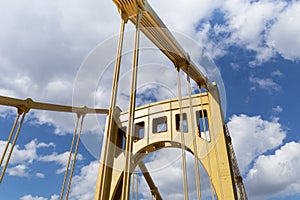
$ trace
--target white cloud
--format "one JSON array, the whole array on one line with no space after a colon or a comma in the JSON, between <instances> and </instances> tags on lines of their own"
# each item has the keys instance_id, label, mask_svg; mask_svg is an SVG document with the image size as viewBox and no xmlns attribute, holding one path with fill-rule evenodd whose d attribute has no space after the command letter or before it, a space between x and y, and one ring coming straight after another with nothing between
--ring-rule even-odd
<instances>
[{"instance_id":1,"label":"white cloud","mask_svg":"<svg viewBox=\"0 0 300 200\"><path fill-rule=\"evenodd\" d=\"M50 199L51 200L58 200L59 198L59 196L55 194L51 196Z\"/></svg>"},{"instance_id":2,"label":"white cloud","mask_svg":"<svg viewBox=\"0 0 300 200\"><path fill-rule=\"evenodd\" d=\"M36 196L29 195L25 195L21 197L20 200L49 200L47 198Z\"/></svg>"},{"instance_id":3,"label":"white cloud","mask_svg":"<svg viewBox=\"0 0 300 200\"><path fill-rule=\"evenodd\" d=\"M266 90L270 93L275 92L277 92L281 90L281 86L277 83L275 82L270 78L260 78L252 76L250 76L249 79L250 82L254 84L254 86L250 89L252 90L256 90L256 87Z\"/></svg>"},{"instance_id":4,"label":"white cloud","mask_svg":"<svg viewBox=\"0 0 300 200\"><path fill-rule=\"evenodd\" d=\"M98 175L98 173L99 161L94 161L92 162L91 162L87 165L81 168L80 174L77 175L73 177L71 193L70 192L70 197L71 199L84 200L88 200L93 199L94 195L96 182Z\"/></svg>"},{"instance_id":5,"label":"white cloud","mask_svg":"<svg viewBox=\"0 0 300 200\"><path fill-rule=\"evenodd\" d=\"M272 72L271 75L271 76L278 77L280 78L284 76L284 75L280 70L276 70Z\"/></svg>"},{"instance_id":6,"label":"white cloud","mask_svg":"<svg viewBox=\"0 0 300 200\"><path fill-rule=\"evenodd\" d=\"M281 124L278 122L278 118L271 121L262 120L260 116L251 117L244 115L233 115L228 124L241 172L242 172L244 177L246 177L244 181L249 198L257 200L268 199L272 197L298 195L300 191L299 173L297 173L300 166L300 158L299 154L300 148L300 143L292 141L293 142L283 143L283 139L287 136Z\"/></svg>"},{"instance_id":7,"label":"white cloud","mask_svg":"<svg viewBox=\"0 0 300 200\"><path fill-rule=\"evenodd\" d=\"M283 110L284 109L280 106L278 105L272 109L273 111L273 112L277 113L281 113Z\"/></svg>"},{"instance_id":8,"label":"white cloud","mask_svg":"<svg viewBox=\"0 0 300 200\"><path fill-rule=\"evenodd\" d=\"M259 116L252 116L252 117L242 114L240 115L233 115L228 123L228 125L232 138L233 143L237 157L241 172L243 174L247 173L247 172L251 166L250 165L256 158L269 150L272 150L282 144L283 140L286 136L286 132L278 121L278 119L274 119L271 121L264 120Z\"/></svg>"},{"instance_id":9,"label":"white cloud","mask_svg":"<svg viewBox=\"0 0 300 200\"><path fill-rule=\"evenodd\" d=\"M168 1L151 1L150 3L154 9L159 15L166 24L168 28L188 34L189 36L193 36L195 34L197 26L200 20L207 18L211 15L213 10L217 8L221 5L222 1L218 0L209 1L209 0L200 1L194 0L182 1L178 0L174 0L171 5Z\"/></svg>"},{"instance_id":10,"label":"white cloud","mask_svg":"<svg viewBox=\"0 0 300 200\"><path fill-rule=\"evenodd\" d=\"M251 65L260 65L277 56L277 52L287 60L296 61L300 58L299 42L300 26L298 18L299 18L299 10L300 4L296 1L289 2L283 1L273 1L269 0L265 1L261 1L227 0L217 4L213 9L213 11L219 11L218 15L224 17L224 21L208 26L206 25L211 23L204 20L203 28L199 30L197 34L202 36L198 38L213 57L219 57L225 54L229 46L236 46L255 54L255 59L248 63Z\"/></svg>"},{"instance_id":11,"label":"white cloud","mask_svg":"<svg viewBox=\"0 0 300 200\"><path fill-rule=\"evenodd\" d=\"M300 176L298 170L300 167L300 157L299 153L300 149L300 143L296 142L289 142L284 145L273 154L269 155L263 155L259 156L255 162L253 168L249 172L245 180L246 185L249 193L253 199L264 199L272 197L282 196L295 195L300 193Z\"/></svg>"},{"instance_id":12,"label":"white cloud","mask_svg":"<svg viewBox=\"0 0 300 200\"><path fill-rule=\"evenodd\" d=\"M51 196L50 199L51 200L58 200L59 198L60 197L56 194L55 194Z\"/></svg>"},{"instance_id":13,"label":"white cloud","mask_svg":"<svg viewBox=\"0 0 300 200\"><path fill-rule=\"evenodd\" d=\"M22 165L18 165L7 169L7 173L11 176L27 177L30 175L26 172L28 167L26 165L20 164Z\"/></svg>"},{"instance_id":14,"label":"white cloud","mask_svg":"<svg viewBox=\"0 0 300 200\"><path fill-rule=\"evenodd\" d=\"M69 152L67 151L63 153L61 153L59 154L55 152L49 155L39 157L39 159L37 160L44 162L54 162L60 165L61 166L60 169L57 170L56 173L59 174L64 172L66 168L68 159L69 157ZM84 159L82 155L78 153L76 159L76 161ZM75 154L72 154L72 159L74 155Z\"/></svg>"},{"instance_id":15,"label":"white cloud","mask_svg":"<svg viewBox=\"0 0 300 200\"><path fill-rule=\"evenodd\" d=\"M23 196L19 199L22 200L47 200L49 199L44 197L38 196L33 196L29 194ZM58 200L59 196L54 194L54 195L51 196L49 200Z\"/></svg>"},{"instance_id":16,"label":"white cloud","mask_svg":"<svg viewBox=\"0 0 300 200\"><path fill-rule=\"evenodd\" d=\"M31 140L29 143L25 144L24 148L23 149L18 145L15 146L11 157L10 164L14 165L15 164L21 164L19 163L25 164L32 163L33 161L38 159L37 150L39 148L48 147L52 147L56 145L53 143L39 143L37 139L33 139L35 140ZM4 148L6 144L6 141L0 141L0 145L1 149L0 154L2 155ZM8 152L10 148L9 148L7 152L8 155Z\"/></svg>"},{"instance_id":17,"label":"white cloud","mask_svg":"<svg viewBox=\"0 0 300 200\"><path fill-rule=\"evenodd\" d=\"M264 1L258 1L251 3L248 1L238 0L233 1L225 1L223 9L226 11L225 15L228 22L228 26L233 34L232 39L236 42L240 42L247 45L248 49L253 49L259 47L261 43L263 38L261 36L262 32L271 19L272 20L280 10L284 7L285 3L280 2Z\"/></svg>"},{"instance_id":18,"label":"white cloud","mask_svg":"<svg viewBox=\"0 0 300 200\"><path fill-rule=\"evenodd\" d=\"M101 1L83 2L78 0L74 1L65 0L63 1L32 1L28 4L14 0L13 1L0 1L0 11L2 15L0 22L1 33L0 34L0 71L6 75L1 78L0 83L1 87L0 90L2 95L9 95L15 97L24 98L31 97L33 100L72 105L72 96L73 82L77 71L88 52L93 48L101 41L118 32L120 18L114 4L109 1ZM63 117L55 118L55 114L47 112L45 113L41 112L37 114L32 112L33 116L39 119L41 118L40 123L49 123L57 126L56 133L62 133L69 132L72 128L72 118Z\"/></svg>"},{"instance_id":19,"label":"white cloud","mask_svg":"<svg viewBox=\"0 0 300 200\"><path fill-rule=\"evenodd\" d=\"M271 28L270 32L268 36L268 41L269 45L275 49L285 58L289 60L296 61L300 59L300 41L299 37L300 33L300 23L298 19L300 18L300 1L292 1L290 5L281 13L277 16L277 20Z\"/></svg>"},{"instance_id":20,"label":"white cloud","mask_svg":"<svg viewBox=\"0 0 300 200\"><path fill-rule=\"evenodd\" d=\"M52 143L47 143L41 142L40 144L36 138L25 145L24 149L23 149L17 145L15 147L13 151L11 159L7 171L11 176L21 176L25 177L30 176L29 172L26 171L28 170L30 163L31 165L34 161L45 162L54 162L61 166L60 167L57 171L58 174L64 172L66 167L68 158L69 156L69 151L62 153L59 154L55 152L51 154L45 155L39 155L36 151L40 148L44 148L55 147L55 144L51 142ZM2 155L4 148L6 144L6 141L0 141L0 146L1 148L0 155ZM39 178L44 178L44 174L40 172L38 172L34 175ZM82 160L83 156L79 153L77 155L77 160Z\"/></svg>"},{"instance_id":21,"label":"white cloud","mask_svg":"<svg viewBox=\"0 0 300 200\"><path fill-rule=\"evenodd\" d=\"M56 146L53 142L47 143L42 142L37 144L37 148L41 148L44 147L42 148L49 147L55 147Z\"/></svg>"},{"instance_id":22,"label":"white cloud","mask_svg":"<svg viewBox=\"0 0 300 200\"><path fill-rule=\"evenodd\" d=\"M35 174L35 176L42 179L45 178L45 174L39 172Z\"/></svg>"},{"instance_id":23,"label":"white cloud","mask_svg":"<svg viewBox=\"0 0 300 200\"><path fill-rule=\"evenodd\" d=\"M39 159L39 157L37 153L37 149L39 148L52 147L56 145L53 143L48 143L48 144L43 142L41 143L40 144L36 138L25 145L23 150L19 145L16 145L13 151L8 167L7 172L10 176L15 176L28 177L31 175L28 171L28 166L34 161ZM0 155L2 155L6 144L6 141L0 141ZM7 153L6 151L6 156L4 161L6 161L8 153L9 153L11 147L10 143L9 146ZM38 173L37 172L36 176L42 178L41 176L44 174Z\"/></svg>"}]
</instances>

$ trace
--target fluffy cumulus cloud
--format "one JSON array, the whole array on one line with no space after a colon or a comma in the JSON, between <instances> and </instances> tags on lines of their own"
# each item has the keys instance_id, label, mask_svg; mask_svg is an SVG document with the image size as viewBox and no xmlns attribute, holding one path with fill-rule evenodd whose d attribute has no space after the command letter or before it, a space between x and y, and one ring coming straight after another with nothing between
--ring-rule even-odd
<instances>
[{"instance_id":1,"label":"fluffy cumulus cloud","mask_svg":"<svg viewBox=\"0 0 300 200\"><path fill-rule=\"evenodd\" d=\"M26 165L22 164L15 166L8 169L7 171L10 176L28 177L29 175L26 171L28 167Z\"/></svg>"},{"instance_id":2,"label":"fluffy cumulus cloud","mask_svg":"<svg viewBox=\"0 0 300 200\"><path fill-rule=\"evenodd\" d=\"M210 17L215 9L219 7L223 2L219 0L208 1L210 0L199 1L195 0L184 1L176 0L171 4L167 1L149 1L153 7L165 22L168 27L172 30L179 31L186 34L190 36L194 36L197 30L198 23L203 19Z\"/></svg>"},{"instance_id":3,"label":"fluffy cumulus cloud","mask_svg":"<svg viewBox=\"0 0 300 200\"><path fill-rule=\"evenodd\" d=\"M0 1L0 9L2 16L0 22L1 33L0 34L0 67L1 73L5 74L0 81L0 86L1 95L23 98L30 97L37 101L44 101L54 103L65 104L72 105L72 99L73 83L78 69L84 59L93 48L99 43L117 32L118 28L119 17L116 9L112 2L108 1L93 1L88 3L80 0L74 1L32 1L28 4L17 0L11 1ZM62 133L69 132L73 124L72 117L60 117L59 115L58 120L53 113L34 113L33 116L37 118L39 123L48 123L56 125L57 129L56 133ZM3 109L0 111L7 111Z\"/></svg>"},{"instance_id":4,"label":"fluffy cumulus cloud","mask_svg":"<svg viewBox=\"0 0 300 200\"><path fill-rule=\"evenodd\" d=\"M221 56L225 54L228 47L234 45L242 48L254 53L256 59L249 63L251 65L259 65L269 60L279 54L285 58L292 61L296 61L300 59L299 48L299 37L300 31L299 29L300 25L298 20L299 12L299 1L293 1L289 3L285 1L252 1L238 0L232 1L227 0L215 5L213 10L222 20L213 24L208 20L212 18L201 18L204 22L198 31L198 39L202 41L213 56ZM217 48L219 53L214 52Z\"/></svg>"},{"instance_id":5,"label":"fluffy cumulus cloud","mask_svg":"<svg viewBox=\"0 0 300 200\"><path fill-rule=\"evenodd\" d=\"M277 18L276 23L272 26L268 35L268 44L274 48L279 53L285 58L290 60L297 61L300 59L299 53L300 51L300 41L299 37L300 33L299 19L300 15L300 1L292 1L292 2Z\"/></svg>"},{"instance_id":6,"label":"fluffy cumulus cloud","mask_svg":"<svg viewBox=\"0 0 300 200\"><path fill-rule=\"evenodd\" d=\"M38 160L44 162L54 162L59 165L60 165L61 168L56 171L57 174L63 173L65 170L67 165L67 161L69 157L69 152L60 153L60 154L56 153L49 154L51 155L41 156L38 159ZM80 154L77 154L76 160L82 160L83 158L84 157ZM74 156L74 154L72 154L72 159Z\"/></svg>"},{"instance_id":7,"label":"fluffy cumulus cloud","mask_svg":"<svg viewBox=\"0 0 300 200\"><path fill-rule=\"evenodd\" d=\"M57 164L60 168L56 171L58 174L63 173L66 167L68 158L69 156L69 152L57 153L56 152L46 155L42 155L38 153L38 149L43 148L55 147L54 143L49 143L39 142L35 139L27 143L23 148L18 145L16 145L13 151L8 167L7 172L10 176L29 177L34 176L38 178L44 178L46 174L39 172L34 173L29 172L30 167L33 162L53 162ZM6 141L0 141L0 155L2 155L6 145ZM77 155L77 160L81 161L84 157L80 154ZM4 160L4 162L7 158L8 152L10 149L9 147ZM46 148L47 152L50 150ZM11 144L8 145L11 147Z\"/></svg>"},{"instance_id":8,"label":"fluffy cumulus cloud","mask_svg":"<svg viewBox=\"0 0 300 200\"><path fill-rule=\"evenodd\" d=\"M88 200L93 199L94 195L96 182L98 173L99 161L94 161L92 162L91 162L87 165L81 168L80 173L73 178L72 185L73 185L71 190L70 199L83 200Z\"/></svg>"},{"instance_id":9,"label":"fluffy cumulus cloud","mask_svg":"<svg viewBox=\"0 0 300 200\"><path fill-rule=\"evenodd\" d=\"M249 198L254 199L265 199L277 196L286 196L295 195L300 193L299 176L296 170L299 168L300 162L299 150L300 146L299 142L293 142L283 143L283 140L286 136L286 132L277 119L269 120L263 120L260 116L234 115L231 118L228 124L232 137L233 142L242 174L245 178L245 183Z\"/></svg>"},{"instance_id":10,"label":"fluffy cumulus cloud","mask_svg":"<svg viewBox=\"0 0 300 200\"><path fill-rule=\"evenodd\" d=\"M279 146L283 143L283 140L286 136L286 132L278 121L278 119L274 119L271 121L264 120L259 116L255 116L251 117L243 114L239 115L235 115L231 117L228 126L230 130L233 140L233 142L242 174L246 174L249 169L251 163L260 155Z\"/></svg>"},{"instance_id":11,"label":"fluffy cumulus cloud","mask_svg":"<svg viewBox=\"0 0 300 200\"><path fill-rule=\"evenodd\" d=\"M248 49L259 51L262 46L264 38L262 36L263 32L268 25L268 24L272 22L280 11L284 8L285 4L284 2L262 1L256 1L252 2L240 0L234 1L225 1L224 5L225 17L228 22L228 27L232 35L230 39L237 44L246 45Z\"/></svg>"},{"instance_id":12,"label":"fluffy cumulus cloud","mask_svg":"<svg viewBox=\"0 0 300 200\"><path fill-rule=\"evenodd\" d=\"M299 154L300 148L300 143L296 142L289 142L284 145L279 149L275 151L275 153L271 155L263 155L259 156L255 162L253 167L247 175L245 182L250 195L255 199L265 199L266 197L279 196L295 195L300 193L300 179L299 175L298 170L300 166L300 158Z\"/></svg>"},{"instance_id":13,"label":"fluffy cumulus cloud","mask_svg":"<svg viewBox=\"0 0 300 200\"><path fill-rule=\"evenodd\" d=\"M53 147L56 145L53 143L42 143L44 142L39 143L37 139L35 139L29 142L30 143L25 144L24 148L22 148L18 145L15 146L11 157L10 164L14 165L15 164L20 164L31 163L39 157L37 153L37 150L40 148L44 148ZM0 153L2 156L2 152L3 154L7 142L5 141L0 141L0 145L1 149ZM7 155L10 148L9 147L7 153L6 155ZM8 146L11 147L11 144Z\"/></svg>"}]
</instances>

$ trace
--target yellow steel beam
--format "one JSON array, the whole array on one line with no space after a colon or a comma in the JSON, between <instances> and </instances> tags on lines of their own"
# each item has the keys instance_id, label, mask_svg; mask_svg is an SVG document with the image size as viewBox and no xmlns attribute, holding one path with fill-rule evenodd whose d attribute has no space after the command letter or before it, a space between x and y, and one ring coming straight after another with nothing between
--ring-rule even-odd
<instances>
[{"instance_id":1,"label":"yellow steel beam","mask_svg":"<svg viewBox=\"0 0 300 200\"><path fill-rule=\"evenodd\" d=\"M40 102L36 102L29 98L23 100L21 99L12 98L10 97L0 96L0 105L9 106L19 108L23 110L28 110L32 109L43 110L52 111L63 112L67 112L85 114L108 114L110 110L106 109L99 109L89 108L85 106L83 107L76 107L63 105L44 103Z\"/></svg>"},{"instance_id":2,"label":"yellow steel beam","mask_svg":"<svg viewBox=\"0 0 300 200\"><path fill-rule=\"evenodd\" d=\"M162 198L158 190L158 189L155 184L148 170L143 161L142 160L139 164L139 167L142 172L145 179L149 187L152 194L152 195L156 197L156 200L162 200Z\"/></svg>"},{"instance_id":3,"label":"yellow steel beam","mask_svg":"<svg viewBox=\"0 0 300 200\"><path fill-rule=\"evenodd\" d=\"M142 11L143 15L141 19L141 30L161 51L173 62L176 67L178 67L190 76L198 85L203 87L207 89L208 80L206 76L197 68L195 64L191 61L189 56L178 42L146 0L113 0L117 7L123 19L129 20L136 24L137 22L137 15L140 9Z\"/></svg>"}]
</instances>

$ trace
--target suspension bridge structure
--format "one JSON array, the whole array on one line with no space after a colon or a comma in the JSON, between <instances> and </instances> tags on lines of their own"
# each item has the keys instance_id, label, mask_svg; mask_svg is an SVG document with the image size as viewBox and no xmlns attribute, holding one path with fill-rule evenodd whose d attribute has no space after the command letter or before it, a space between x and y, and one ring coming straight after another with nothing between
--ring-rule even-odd
<instances>
[{"instance_id":1,"label":"suspension bridge structure","mask_svg":"<svg viewBox=\"0 0 300 200\"><path fill-rule=\"evenodd\" d=\"M164 198L147 168L147 164L144 163L144 158L151 153L164 148L181 148L183 187L183 194L184 200L189 199L188 190L186 156L187 151L192 153L194 158L194 167L196 178L195 182L198 200L202 199L199 165L204 168L210 180L211 192L211 199L230 200L248 200L231 141L231 138L224 119L218 88L216 83L210 81L199 69L162 21L146 0L112 0L116 5L121 17L120 32L111 92L110 107L106 109L98 109L85 107L76 107L36 102L29 98L24 100L0 96L0 105L17 108L17 115L1 157L0 164L2 168L0 182L2 182L25 117L27 113L34 109L61 112L68 112L75 113L77 118L71 143L69 156L60 194L60 199L68 199L82 128L84 117L91 114L102 114L107 116L106 124L94 197L95 200L130 200L131 187L134 183L135 176L134 169L139 168L149 187L152 198L159 200ZM174 64L174 68L177 72L178 97L145 105L140 107L136 107L136 99L140 37L141 32ZM129 109L128 111L121 111L116 105L121 64L125 25L130 22L135 25L135 36L133 53ZM181 79L180 72L184 72L187 76L188 96L182 96ZM191 79L197 84L199 89L199 94L192 94ZM138 191L135 198L138 199Z\"/></svg>"}]
</instances>

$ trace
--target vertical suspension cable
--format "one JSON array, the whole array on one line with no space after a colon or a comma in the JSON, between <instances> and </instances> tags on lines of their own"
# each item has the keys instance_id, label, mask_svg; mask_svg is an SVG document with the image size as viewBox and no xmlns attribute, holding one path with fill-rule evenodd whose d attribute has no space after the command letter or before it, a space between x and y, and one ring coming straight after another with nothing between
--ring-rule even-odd
<instances>
[{"instance_id":1,"label":"vertical suspension cable","mask_svg":"<svg viewBox=\"0 0 300 200\"><path fill-rule=\"evenodd\" d=\"M85 115L82 115L81 120L80 129L78 135L75 149L72 164L70 175L68 183L68 187L66 193L66 199L68 199L69 195L69 193L71 185L74 169L77 156L78 150L78 148L79 144L82 131L83 123Z\"/></svg>"},{"instance_id":2,"label":"vertical suspension cable","mask_svg":"<svg viewBox=\"0 0 300 200\"><path fill-rule=\"evenodd\" d=\"M133 56L131 84L130 104L128 122L128 127L126 136L125 155L125 163L123 175L122 195L121 199L123 200L127 200L129 199L130 189L130 173L132 165L132 147L133 143L134 123L135 108L136 96L137 79L138 61L139 51L140 29L140 23L142 16L142 12L138 7L137 24L136 22L135 40Z\"/></svg>"},{"instance_id":3,"label":"vertical suspension cable","mask_svg":"<svg viewBox=\"0 0 300 200\"><path fill-rule=\"evenodd\" d=\"M209 175L210 180L211 196L212 200L214 200L214 189L212 184L212 180L210 176L212 173L212 171L211 166L208 146L207 135L206 125L204 119L205 115L204 117L204 108L202 98L202 94L201 87L198 86L198 88L200 96L201 112L202 117L201 121L202 121L203 130L205 137L205 141L206 139L205 143L206 151L208 157L207 161L208 160ZM201 134L201 127L200 129L200 136ZM200 122L199 125L200 126L201 126Z\"/></svg>"},{"instance_id":4,"label":"vertical suspension cable","mask_svg":"<svg viewBox=\"0 0 300 200\"><path fill-rule=\"evenodd\" d=\"M133 180L131 181L132 187L132 195L131 199L134 200L134 199L138 200L138 172L133 172L132 175L131 179Z\"/></svg>"},{"instance_id":5,"label":"vertical suspension cable","mask_svg":"<svg viewBox=\"0 0 300 200\"><path fill-rule=\"evenodd\" d=\"M80 117L80 115L77 115L77 117L74 130L73 136L70 148L68 160L65 173L64 176L63 182L60 195L60 200L62 200L64 193L65 186L67 177L68 175L70 163L73 150L74 144L75 139L77 134L78 125Z\"/></svg>"},{"instance_id":6,"label":"vertical suspension cable","mask_svg":"<svg viewBox=\"0 0 300 200\"><path fill-rule=\"evenodd\" d=\"M14 132L15 132L15 129L17 124L20 117L23 112L22 110L18 109L18 115L16 117L10 133L4 150L2 155L0 163L0 167L1 167L6 154L8 148Z\"/></svg>"},{"instance_id":7,"label":"vertical suspension cable","mask_svg":"<svg viewBox=\"0 0 300 200\"><path fill-rule=\"evenodd\" d=\"M185 141L183 129L183 118L182 101L181 86L180 73L180 69L181 68L177 67L177 74L178 92L178 97L180 116L180 121L179 119L180 125L181 141L182 159L183 178L184 190L184 200L188 200L188 185L187 178L186 161L186 156L185 145Z\"/></svg>"},{"instance_id":8,"label":"vertical suspension cable","mask_svg":"<svg viewBox=\"0 0 300 200\"><path fill-rule=\"evenodd\" d=\"M132 195L131 199L134 200L134 173L132 173L131 177L132 175L131 179L133 180L132 183Z\"/></svg>"},{"instance_id":9,"label":"vertical suspension cable","mask_svg":"<svg viewBox=\"0 0 300 200\"><path fill-rule=\"evenodd\" d=\"M139 179L138 170L136 173L136 200L138 200L138 177Z\"/></svg>"},{"instance_id":10,"label":"vertical suspension cable","mask_svg":"<svg viewBox=\"0 0 300 200\"><path fill-rule=\"evenodd\" d=\"M28 111L26 112L22 111L23 112L23 114L20 122L17 129L16 133L14 137L13 142L11 146L11 148L9 152L8 157L3 168L0 179L0 184L1 184L6 170L11 157L12 153L14 149L15 144L19 135L20 131L22 127L25 116ZM21 111L17 111L20 113ZM15 129L14 126L13 129Z\"/></svg>"},{"instance_id":11,"label":"vertical suspension cable","mask_svg":"<svg viewBox=\"0 0 300 200\"><path fill-rule=\"evenodd\" d=\"M103 139L102 157L102 161L103 163L100 162L100 167L102 172L99 177L100 187L96 188L96 193L98 189L98 194L95 194L95 199L96 199L100 200L109 198L109 195L106 189L110 187L110 183L107 181L107 177L109 177L109 173L110 173L108 169L109 168L108 163L113 163L114 156L111 156L107 153L110 152L111 145L110 143L112 139L111 139L113 136L112 131L113 133L113 124L114 112L116 105L117 95L118 89L118 85L120 70L122 55L123 46L124 34L125 26L128 20L123 18L120 27L120 34L118 44L118 48L115 65L113 82L112 86L112 90L110 102L110 106L108 120L108 128L106 132L105 136ZM122 16L126 16L124 15L122 14Z\"/></svg>"},{"instance_id":12,"label":"vertical suspension cable","mask_svg":"<svg viewBox=\"0 0 300 200\"><path fill-rule=\"evenodd\" d=\"M196 180L196 187L198 200L201 200L201 190L200 175L199 171L198 154L197 142L196 140L198 136L195 130L194 117L194 113L192 105L191 89L191 85L189 73L187 75L188 89L189 103L190 113L192 124L191 129L192 127L192 133L194 133L194 136L193 143L195 151L194 154L194 165Z\"/></svg>"}]
</instances>

